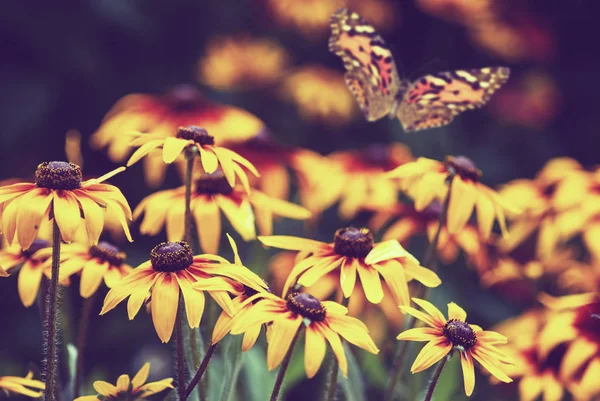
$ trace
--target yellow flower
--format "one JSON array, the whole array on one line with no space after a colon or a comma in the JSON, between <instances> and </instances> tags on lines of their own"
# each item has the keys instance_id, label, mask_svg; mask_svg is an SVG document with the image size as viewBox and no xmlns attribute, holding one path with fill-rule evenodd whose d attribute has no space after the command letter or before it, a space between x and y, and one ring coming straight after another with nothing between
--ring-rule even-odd
<instances>
[{"instance_id":1,"label":"yellow flower","mask_svg":"<svg viewBox=\"0 0 600 401\"><path fill-rule=\"evenodd\" d=\"M413 160L410 150L402 144L382 145L370 145L363 150L343 151L336 152L324 157L313 152L304 150L296 152L292 157L291 162L293 168L299 176L299 192L302 204L316 214L321 213L339 200L339 214L342 219L349 220L356 216L359 211L365 209L372 210L387 209L396 204L399 188L393 181L386 178L383 173L402 164Z\"/></svg>"},{"instance_id":2,"label":"yellow flower","mask_svg":"<svg viewBox=\"0 0 600 401\"><path fill-rule=\"evenodd\" d=\"M202 167L205 173L211 174L220 168L231 187L236 183L236 175L244 185L245 189L249 192L248 180L242 166L258 177L259 173L249 161L229 149L215 145L215 139L204 129L196 126L178 127L176 137L148 134L129 134L135 137L130 145L139 147L127 162L127 167L129 167L154 150L161 147L163 161L168 164L174 162L187 148L199 152Z\"/></svg>"},{"instance_id":3,"label":"yellow flower","mask_svg":"<svg viewBox=\"0 0 600 401\"><path fill-rule=\"evenodd\" d=\"M191 210L195 220L201 245L203 250L210 253L217 253L221 235L221 223L220 210L225 215L233 227L242 237L246 241L256 238L255 221L261 233L266 234L272 234L273 215L303 220L311 216L309 211L297 205L278 199L271 198L257 190L253 190L249 193L237 186L232 188L221 171L217 169L215 173L202 175L194 182L191 199ZM183 224L185 207L185 188L181 187L176 189L157 192L143 199L133 212L136 220L144 212L144 218L140 226L140 233L150 235L158 234L166 222L167 237L171 241L178 241L184 237L184 228Z\"/></svg>"},{"instance_id":4,"label":"yellow flower","mask_svg":"<svg viewBox=\"0 0 600 401\"><path fill-rule=\"evenodd\" d=\"M481 172L470 159L463 156L453 157L449 155L443 163L435 160L420 157L414 162L407 163L388 173L387 176L391 178L400 178L402 188L415 200L415 208L420 211L430 204L435 199L444 202L448 192L448 182L453 176L447 215L447 226L450 233L455 234L461 231L465 226L476 207L478 226L483 238L489 238L493 228L494 220L498 220L503 235L507 235L505 217L505 211L518 214L520 210L502 199L495 191L479 182Z\"/></svg>"},{"instance_id":5,"label":"yellow flower","mask_svg":"<svg viewBox=\"0 0 600 401\"><path fill-rule=\"evenodd\" d=\"M150 363L145 363L132 380L129 375L123 374L117 380L116 385L103 381L95 381L93 385L98 394L93 396L82 396L73 401L112 401L125 400L138 401L168 389L174 388L172 384L173 378L164 379L157 382L145 383L148 378L150 367Z\"/></svg>"},{"instance_id":6,"label":"yellow flower","mask_svg":"<svg viewBox=\"0 0 600 401\"><path fill-rule=\"evenodd\" d=\"M9 244L15 240L23 249L28 249L36 238L42 221L55 218L63 241L71 242L83 221L91 244L96 244L103 229L105 215L111 215L119 221L128 239L132 241L127 222L132 216L126 199L117 187L101 183L124 170L124 166L97 178L82 182L82 173L80 168L72 163L54 161L41 163L36 169L36 183L18 183L0 188L0 205L4 206L2 217L2 229Z\"/></svg>"},{"instance_id":7,"label":"yellow flower","mask_svg":"<svg viewBox=\"0 0 600 401\"><path fill-rule=\"evenodd\" d=\"M438 229L442 205L438 200L434 200L427 207L420 211L416 210L412 205L398 203L389 209L377 209L369 224L371 229L378 231L393 218L398 219L385 230L382 240L396 239L406 248L411 238L417 235L425 233L431 243ZM483 241L476 227L468 223L461 231L455 234L450 234L446 226L442 226L437 243L437 255L444 263L449 264L455 261L461 248L469 259L481 252Z\"/></svg>"},{"instance_id":8,"label":"yellow flower","mask_svg":"<svg viewBox=\"0 0 600 401\"><path fill-rule=\"evenodd\" d=\"M350 343L376 354L380 351L373 342L365 325L357 319L347 316L347 309L340 304L330 301L321 302L307 293L291 293L285 300L269 293L261 293L245 300L248 305L256 298L265 298L234 317L231 330L231 334L240 334L253 329L258 325L271 322L268 345L267 358L267 366L270 371L280 364L287 353L293 340L297 335L302 325L305 325L305 370L308 378L313 378L320 367L326 352L326 339L330 345L337 359L340 369L345 377L347 373L347 362L340 336Z\"/></svg>"},{"instance_id":9,"label":"yellow flower","mask_svg":"<svg viewBox=\"0 0 600 401\"><path fill-rule=\"evenodd\" d=\"M0 376L0 393L8 393L7 396L11 394L20 394L28 397L39 398L43 396L43 391L34 391L37 390L44 390L46 385L41 381L32 379L33 375L31 371L23 378L14 376Z\"/></svg>"},{"instance_id":10,"label":"yellow flower","mask_svg":"<svg viewBox=\"0 0 600 401\"><path fill-rule=\"evenodd\" d=\"M398 241L390 240L375 245L371 232L365 228L346 227L336 231L333 244L290 236L263 236L258 238L264 245L299 252L295 265L286 282L283 291L284 297L295 282L309 288L333 270L340 270L339 284L345 297L349 298L354 291L357 274L360 278L367 300L372 303L380 303L384 295L381 277L385 281L397 305L410 303L407 282L414 278L429 287L436 287L442 282L434 272L421 266L418 260L404 249Z\"/></svg>"},{"instance_id":11,"label":"yellow flower","mask_svg":"<svg viewBox=\"0 0 600 401\"><path fill-rule=\"evenodd\" d=\"M345 84L342 73L338 71L319 66L308 66L291 73L285 79L282 85L282 93L285 98L293 102L297 108L300 115L304 120L335 126L346 125L357 113L356 102Z\"/></svg>"},{"instance_id":12,"label":"yellow flower","mask_svg":"<svg viewBox=\"0 0 600 401\"><path fill-rule=\"evenodd\" d=\"M42 279L44 273L50 279L51 271L43 264L51 255L48 241L35 239L28 250L23 250L20 246L16 244L1 250L0 251L0 269L10 270L21 265L18 278L18 290L21 301L25 307L30 307L35 302Z\"/></svg>"},{"instance_id":13,"label":"yellow flower","mask_svg":"<svg viewBox=\"0 0 600 401\"><path fill-rule=\"evenodd\" d=\"M417 356L411 368L412 373L420 372L430 367L450 353L457 350L460 354L466 395L471 396L475 385L474 360L478 362L488 371L499 380L508 383L513 381L505 372L505 366L514 362L495 346L508 342L506 337L494 331L483 331L481 327L466 323L466 312L455 303L448 303L448 321L444 316L433 304L421 299L413 298L414 302L426 311L426 314L410 306L400 306L401 310L426 323L430 327L410 329L403 332L396 338L400 340L419 341L428 342Z\"/></svg>"},{"instance_id":14,"label":"yellow flower","mask_svg":"<svg viewBox=\"0 0 600 401\"><path fill-rule=\"evenodd\" d=\"M161 243L152 249L150 260L141 264L109 291L104 301L101 315L111 310L128 297L128 314L130 321L134 318L147 298L151 294L151 313L155 329L162 342L168 342L171 337L178 311L180 292L182 293L189 325L193 328L199 327L204 308L205 300L204 292L193 288L194 283L208 279L225 281L224 285L229 285L231 280L258 290L266 286L262 279L246 268L235 264L231 264L219 256L207 254L193 256L190 246L185 241ZM233 315L235 311L228 292L220 289L207 291L228 314Z\"/></svg>"},{"instance_id":15,"label":"yellow flower","mask_svg":"<svg viewBox=\"0 0 600 401\"><path fill-rule=\"evenodd\" d=\"M112 288L116 285L127 275L132 271L132 267L125 263L126 254L122 252L115 245L102 241L95 245L89 247L76 243L69 244L62 247L61 252L61 267L59 276L59 280L63 281L72 275L79 273L81 274L80 288L80 295L84 298L88 298L96 292L103 280L108 288ZM49 260L45 263L49 266Z\"/></svg>"},{"instance_id":16,"label":"yellow flower","mask_svg":"<svg viewBox=\"0 0 600 401\"><path fill-rule=\"evenodd\" d=\"M246 36L230 37L213 38L208 44L205 55L198 63L198 75L201 82L215 89L232 91L258 88L275 83L282 77L289 60L287 53L278 43L272 40L251 38Z\"/></svg>"},{"instance_id":17,"label":"yellow flower","mask_svg":"<svg viewBox=\"0 0 600 401\"><path fill-rule=\"evenodd\" d=\"M130 137L123 134L130 132L141 132L163 136L175 136L179 126L200 125L214 136L218 145L247 140L266 129L262 121L247 111L231 106L210 102L192 85L178 85L162 95L134 94L126 96L117 102L106 116L100 128L91 136L91 146L96 149L108 147L108 157L115 162L122 162L130 152ZM161 155L154 152L144 159L146 182L155 187L162 183L167 169Z\"/></svg>"}]
</instances>

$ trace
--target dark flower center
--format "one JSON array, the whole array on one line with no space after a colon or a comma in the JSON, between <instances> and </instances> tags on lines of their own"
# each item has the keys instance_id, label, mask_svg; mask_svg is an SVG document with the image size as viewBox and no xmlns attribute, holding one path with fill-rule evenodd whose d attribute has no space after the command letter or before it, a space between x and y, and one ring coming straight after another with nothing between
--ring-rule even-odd
<instances>
[{"instance_id":1,"label":"dark flower center","mask_svg":"<svg viewBox=\"0 0 600 401\"><path fill-rule=\"evenodd\" d=\"M460 176L461 178L473 181L478 181L482 174L473 161L468 158L464 156L455 156L457 157L447 156L445 162L445 164L448 170L451 174L455 174Z\"/></svg>"},{"instance_id":2,"label":"dark flower center","mask_svg":"<svg viewBox=\"0 0 600 401\"><path fill-rule=\"evenodd\" d=\"M164 272L174 272L186 269L193 263L193 256L191 248L185 241L181 241L177 242L164 242L154 247L151 252L150 260L154 269L154 270Z\"/></svg>"},{"instance_id":3,"label":"dark flower center","mask_svg":"<svg viewBox=\"0 0 600 401\"><path fill-rule=\"evenodd\" d=\"M39 239L35 239L28 249L26 250L22 250L22 255L27 259L31 258L33 254L34 254L41 249L49 247L49 242L45 240Z\"/></svg>"},{"instance_id":4,"label":"dark flower center","mask_svg":"<svg viewBox=\"0 0 600 401\"><path fill-rule=\"evenodd\" d=\"M203 145L214 145L214 137L208 134L208 132L203 128L196 126L188 126L184 127L179 127L177 133L177 138L188 140L192 140L196 143Z\"/></svg>"},{"instance_id":5,"label":"dark flower center","mask_svg":"<svg viewBox=\"0 0 600 401\"><path fill-rule=\"evenodd\" d=\"M109 243L103 241L98 243L98 245L93 246L89 249L89 253L92 257L100 259L103 262L108 261L111 265L115 266L119 266L123 263L126 258L126 254L123 252L121 252L119 248Z\"/></svg>"},{"instance_id":6,"label":"dark flower center","mask_svg":"<svg viewBox=\"0 0 600 401\"><path fill-rule=\"evenodd\" d=\"M372 250L374 243L374 239L371 231L367 228L346 227L336 231L334 238L334 250L337 254L349 257L364 258Z\"/></svg>"},{"instance_id":7,"label":"dark flower center","mask_svg":"<svg viewBox=\"0 0 600 401\"><path fill-rule=\"evenodd\" d=\"M462 321L454 319L450 319L446 324L443 329L444 335L451 341L454 346L459 346L466 350L471 348L476 344L477 338L475 333L471 327L466 323Z\"/></svg>"},{"instance_id":8,"label":"dark flower center","mask_svg":"<svg viewBox=\"0 0 600 401\"><path fill-rule=\"evenodd\" d=\"M81 187L82 179L82 173L80 167L73 163L58 161L54 161L50 162L44 162L38 165L35 174L35 180L38 187L56 190L74 190Z\"/></svg>"},{"instance_id":9,"label":"dark flower center","mask_svg":"<svg viewBox=\"0 0 600 401\"><path fill-rule=\"evenodd\" d=\"M200 178L195 181L195 189L196 193L201 194L222 194L226 195L232 193L233 189L228 182L223 173L221 169L217 169L214 173L209 173L203 174Z\"/></svg>"},{"instance_id":10,"label":"dark flower center","mask_svg":"<svg viewBox=\"0 0 600 401\"><path fill-rule=\"evenodd\" d=\"M596 302L582 306L577 309L574 325L584 335L596 342L600 342L600 302Z\"/></svg>"},{"instance_id":11,"label":"dark flower center","mask_svg":"<svg viewBox=\"0 0 600 401\"><path fill-rule=\"evenodd\" d=\"M172 110L179 112L191 111L201 107L205 104L205 101L196 87L188 84L182 84L174 87L165 94L164 99Z\"/></svg>"},{"instance_id":12,"label":"dark flower center","mask_svg":"<svg viewBox=\"0 0 600 401\"><path fill-rule=\"evenodd\" d=\"M294 292L287 296L287 306L289 310L306 318L313 322L319 322L324 320L326 316L326 310L319 300L307 293L302 293Z\"/></svg>"}]
</instances>

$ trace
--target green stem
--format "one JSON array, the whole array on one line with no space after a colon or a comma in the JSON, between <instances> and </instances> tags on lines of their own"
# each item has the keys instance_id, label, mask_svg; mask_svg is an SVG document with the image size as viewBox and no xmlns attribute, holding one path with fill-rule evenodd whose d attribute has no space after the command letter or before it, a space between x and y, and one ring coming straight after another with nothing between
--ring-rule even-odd
<instances>
[{"instance_id":1,"label":"green stem","mask_svg":"<svg viewBox=\"0 0 600 401\"><path fill-rule=\"evenodd\" d=\"M452 354L448 354L447 356L443 357L441 361L438 364L435 371L429 384L428 390L426 395L424 401L431 401L434 392L440 376L444 368L447 361L451 358Z\"/></svg>"},{"instance_id":2,"label":"green stem","mask_svg":"<svg viewBox=\"0 0 600 401\"><path fill-rule=\"evenodd\" d=\"M272 393L270 397L270 401L277 401L283 382L288 366L290 362L293 351L301 330L298 329L281 364Z\"/></svg>"},{"instance_id":3,"label":"green stem","mask_svg":"<svg viewBox=\"0 0 600 401\"><path fill-rule=\"evenodd\" d=\"M58 353L58 310L59 286L58 281L60 266L60 259L61 239L60 230L55 219L53 219L52 267L51 276L48 289L48 295L46 299L44 340L45 380L46 385L45 390L45 401L53 401L57 400L58 386L58 362L59 358Z\"/></svg>"},{"instance_id":4,"label":"green stem","mask_svg":"<svg viewBox=\"0 0 600 401\"><path fill-rule=\"evenodd\" d=\"M77 340L77 356L75 377L73 393L74 398L79 398L82 383L84 364L84 353L87 342L87 336L89 324L94 303L97 296L97 291L89 297L83 300L83 305L79 325Z\"/></svg>"},{"instance_id":5,"label":"green stem","mask_svg":"<svg viewBox=\"0 0 600 401\"><path fill-rule=\"evenodd\" d=\"M176 360L177 388L178 397L179 401L183 401L186 399L185 392L186 385L185 380L185 372L186 368L184 351L183 330L184 319L183 318L183 304L181 294L180 296L178 309L175 324L175 345L176 351L175 356Z\"/></svg>"},{"instance_id":6,"label":"green stem","mask_svg":"<svg viewBox=\"0 0 600 401\"><path fill-rule=\"evenodd\" d=\"M334 401L337 393L337 384L339 365L336 357L332 353L329 374L326 384L324 401Z\"/></svg>"},{"instance_id":7,"label":"green stem","mask_svg":"<svg viewBox=\"0 0 600 401\"><path fill-rule=\"evenodd\" d=\"M186 389L184 398L182 398L182 401L185 401L192 392L196 386L197 386L206 370L209 362L210 361L217 346L217 342L208 348L206 353L195 375L192 379L188 385Z\"/></svg>"}]
</instances>

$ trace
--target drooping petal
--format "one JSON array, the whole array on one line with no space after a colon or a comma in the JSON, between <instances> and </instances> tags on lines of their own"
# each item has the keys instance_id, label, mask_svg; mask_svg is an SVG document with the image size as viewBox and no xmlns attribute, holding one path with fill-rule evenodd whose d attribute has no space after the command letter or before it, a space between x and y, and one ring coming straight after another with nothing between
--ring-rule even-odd
<instances>
[{"instance_id":1,"label":"drooping petal","mask_svg":"<svg viewBox=\"0 0 600 401\"><path fill-rule=\"evenodd\" d=\"M25 194L20 198L18 208L16 220L16 232L19 245L24 249L28 249L38 235L41 222L44 217L47 213L53 197L53 192L43 188L36 188Z\"/></svg>"},{"instance_id":2,"label":"drooping petal","mask_svg":"<svg viewBox=\"0 0 600 401\"><path fill-rule=\"evenodd\" d=\"M314 240L290 236L277 235L275 236L259 236L258 239L263 245L287 250L293 250L297 251L327 249L333 247L329 244Z\"/></svg>"},{"instance_id":3,"label":"drooping petal","mask_svg":"<svg viewBox=\"0 0 600 401\"><path fill-rule=\"evenodd\" d=\"M19 295L24 306L29 308L35 302L42 278L43 270L42 265L34 265L30 263L25 263L20 270L17 282Z\"/></svg>"},{"instance_id":4,"label":"drooping petal","mask_svg":"<svg viewBox=\"0 0 600 401\"><path fill-rule=\"evenodd\" d=\"M83 265L80 284L80 295L84 298L88 298L95 293L102 282L105 273L108 271L109 265L108 261L101 263L95 259L91 259Z\"/></svg>"},{"instance_id":5,"label":"drooping petal","mask_svg":"<svg viewBox=\"0 0 600 401\"><path fill-rule=\"evenodd\" d=\"M162 156L165 163L169 164L175 161L177 157L181 154L186 146L190 145L190 141L183 139L172 137L167 137L164 141L163 145L163 149Z\"/></svg>"},{"instance_id":6,"label":"drooping petal","mask_svg":"<svg viewBox=\"0 0 600 401\"><path fill-rule=\"evenodd\" d=\"M462 370L463 372L464 386L466 395L470 397L474 389L475 381L474 367L473 360L469 352L460 352Z\"/></svg>"},{"instance_id":7,"label":"drooping petal","mask_svg":"<svg viewBox=\"0 0 600 401\"><path fill-rule=\"evenodd\" d=\"M198 147L200 156L200 160L203 168L206 173L211 174L213 173L218 169L219 161L216 154L210 149L205 149L201 146Z\"/></svg>"},{"instance_id":8,"label":"drooping petal","mask_svg":"<svg viewBox=\"0 0 600 401\"><path fill-rule=\"evenodd\" d=\"M326 346L325 339L319 331L309 325L305 331L305 349L304 362L306 374L309 379L315 376L321 365L326 352Z\"/></svg>"},{"instance_id":9,"label":"drooping petal","mask_svg":"<svg viewBox=\"0 0 600 401\"><path fill-rule=\"evenodd\" d=\"M470 351L472 356L476 360L489 372L498 379L503 382L508 383L512 382L512 379L494 363L494 361L485 356L478 352L477 347L473 347Z\"/></svg>"},{"instance_id":10,"label":"drooping petal","mask_svg":"<svg viewBox=\"0 0 600 401\"><path fill-rule=\"evenodd\" d=\"M216 344L230 332L233 320L227 313L223 311L219 316L217 320L213 329L212 338L212 344Z\"/></svg>"},{"instance_id":11,"label":"drooping petal","mask_svg":"<svg viewBox=\"0 0 600 401\"><path fill-rule=\"evenodd\" d=\"M180 241L184 239L185 231L185 226L184 222L185 220L185 202L183 198L175 198L169 206L166 216L166 227L167 237L169 241Z\"/></svg>"},{"instance_id":12,"label":"drooping petal","mask_svg":"<svg viewBox=\"0 0 600 401\"><path fill-rule=\"evenodd\" d=\"M356 280L358 259L354 258L343 258L342 263L340 275L340 284L345 298L349 298L354 290Z\"/></svg>"},{"instance_id":13,"label":"drooping petal","mask_svg":"<svg viewBox=\"0 0 600 401\"><path fill-rule=\"evenodd\" d=\"M127 168L131 166L148 154L153 150L162 145L164 139L157 139L148 142L138 148L132 155L126 164Z\"/></svg>"},{"instance_id":14,"label":"drooping petal","mask_svg":"<svg viewBox=\"0 0 600 401\"><path fill-rule=\"evenodd\" d=\"M132 291L127 304L127 308L128 316L129 320L133 320L146 300L152 287L157 281L161 274L154 274L143 278L137 281L133 290Z\"/></svg>"},{"instance_id":15,"label":"drooping petal","mask_svg":"<svg viewBox=\"0 0 600 401\"><path fill-rule=\"evenodd\" d=\"M318 325L317 327L322 335L324 335L331 347L338 362L339 368L345 377L347 377L347 371L348 367L346 358L342 343L338 334L324 325Z\"/></svg>"},{"instance_id":16,"label":"drooping petal","mask_svg":"<svg viewBox=\"0 0 600 401\"><path fill-rule=\"evenodd\" d=\"M375 246L369 253L365 258L365 264L373 264L381 262L387 260L399 258L412 257L412 255L404 249L400 243L396 240L390 240L379 243Z\"/></svg>"},{"instance_id":17,"label":"drooping petal","mask_svg":"<svg viewBox=\"0 0 600 401\"><path fill-rule=\"evenodd\" d=\"M491 199L485 195L477 196L476 207L477 219L479 231L484 239L489 239L492 230L495 217L495 207Z\"/></svg>"},{"instance_id":18,"label":"drooping petal","mask_svg":"<svg viewBox=\"0 0 600 401\"><path fill-rule=\"evenodd\" d=\"M220 239L221 237L221 217L218 205L209 197L199 197L193 202L192 211L195 219L197 231L201 246L203 251L209 253L218 253Z\"/></svg>"},{"instance_id":19,"label":"drooping petal","mask_svg":"<svg viewBox=\"0 0 600 401\"><path fill-rule=\"evenodd\" d=\"M470 181L464 181L457 175L453 180L447 214L447 220L448 230L452 235L460 232L466 224L472 214L475 203L477 199L477 189L474 183Z\"/></svg>"},{"instance_id":20,"label":"drooping petal","mask_svg":"<svg viewBox=\"0 0 600 401\"><path fill-rule=\"evenodd\" d=\"M91 245L97 245L104 226L104 211L96 202L89 198L84 194L77 197L83 211L88 239Z\"/></svg>"},{"instance_id":21,"label":"drooping petal","mask_svg":"<svg viewBox=\"0 0 600 401\"><path fill-rule=\"evenodd\" d=\"M293 340L295 337L302 323L302 316L297 316L296 318L288 319L289 318L275 320L272 325L272 331L269 340L267 355L267 366L270 371L279 366L279 365L287 353Z\"/></svg>"},{"instance_id":22,"label":"drooping petal","mask_svg":"<svg viewBox=\"0 0 600 401\"><path fill-rule=\"evenodd\" d=\"M411 373L417 373L427 369L447 355L452 350L452 344L445 337L441 337L426 344L417 356L411 368Z\"/></svg>"},{"instance_id":23,"label":"drooping petal","mask_svg":"<svg viewBox=\"0 0 600 401\"><path fill-rule=\"evenodd\" d=\"M54 198L53 205L55 218L60 230L62 240L68 243L72 242L79 227L81 220L81 214L79 204L75 196L69 191L54 191Z\"/></svg>"},{"instance_id":24,"label":"drooping petal","mask_svg":"<svg viewBox=\"0 0 600 401\"><path fill-rule=\"evenodd\" d=\"M252 348L256 342L260 334L263 325L256 325L249 328L244 334L242 342L242 351L245 352Z\"/></svg>"},{"instance_id":25,"label":"drooping petal","mask_svg":"<svg viewBox=\"0 0 600 401\"><path fill-rule=\"evenodd\" d=\"M377 347L368 333L368 331L363 323L359 320L355 318L347 316L332 316L327 318L327 321L330 327L347 341L376 355L379 351Z\"/></svg>"},{"instance_id":26,"label":"drooping petal","mask_svg":"<svg viewBox=\"0 0 600 401\"><path fill-rule=\"evenodd\" d=\"M357 271L359 275L367 300L372 303L376 304L380 303L384 295L380 277L378 271L370 266L365 266L361 263L357 263Z\"/></svg>"},{"instance_id":27,"label":"drooping petal","mask_svg":"<svg viewBox=\"0 0 600 401\"><path fill-rule=\"evenodd\" d=\"M394 297L396 304L401 305L410 305L410 298L407 280L406 279L404 269L401 264L393 260L376 264L372 266L381 274Z\"/></svg>"},{"instance_id":28,"label":"drooping petal","mask_svg":"<svg viewBox=\"0 0 600 401\"><path fill-rule=\"evenodd\" d=\"M583 336L581 336L573 341L568 348L562 360L560 372L562 377L570 379L577 371L579 369L595 355L600 354L600 346L595 342Z\"/></svg>"},{"instance_id":29,"label":"drooping petal","mask_svg":"<svg viewBox=\"0 0 600 401\"><path fill-rule=\"evenodd\" d=\"M229 221L234 228L242 237L246 241L256 238L255 223L255 217L250 202L246 199L237 202L226 196L217 195L214 199Z\"/></svg>"},{"instance_id":30,"label":"drooping petal","mask_svg":"<svg viewBox=\"0 0 600 401\"><path fill-rule=\"evenodd\" d=\"M9 204L5 206L3 213L1 214L2 220L2 228L4 237L9 245L13 244L14 239L17 227L18 210L21 198L13 199Z\"/></svg>"},{"instance_id":31,"label":"drooping petal","mask_svg":"<svg viewBox=\"0 0 600 401\"><path fill-rule=\"evenodd\" d=\"M408 276L418 281L424 285L430 288L435 288L441 284L441 280L437 274L434 271L415 263L407 262L402 264L405 271Z\"/></svg>"},{"instance_id":32,"label":"drooping petal","mask_svg":"<svg viewBox=\"0 0 600 401\"><path fill-rule=\"evenodd\" d=\"M179 295L180 289L174 274L170 273L165 273L160 276L153 288L152 295L151 309L154 326L157 333L162 342L166 343L170 340L178 311Z\"/></svg>"},{"instance_id":33,"label":"drooping petal","mask_svg":"<svg viewBox=\"0 0 600 401\"><path fill-rule=\"evenodd\" d=\"M196 280L188 273L184 271L174 274L177 280L181 289L185 305L185 309L188 320L189 326L193 328L199 327L205 304L205 297L203 292L192 288L192 284Z\"/></svg>"},{"instance_id":34,"label":"drooping petal","mask_svg":"<svg viewBox=\"0 0 600 401\"><path fill-rule=\"evenodd\" d=\"M522 378L519 384L519 395L521 401L533 401L537 400L539 395L543 393L543 380L538 376L533 375L529 376L526 376Z\"/></svg>"}]
</instances>

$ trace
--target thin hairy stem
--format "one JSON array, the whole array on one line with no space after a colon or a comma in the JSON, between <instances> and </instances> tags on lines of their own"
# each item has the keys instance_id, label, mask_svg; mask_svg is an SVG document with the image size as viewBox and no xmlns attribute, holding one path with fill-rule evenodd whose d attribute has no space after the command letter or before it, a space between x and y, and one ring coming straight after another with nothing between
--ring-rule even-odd
<instances>
[{"instance_id":1,"label":"thin hairy stem","mask_svg":"<svg viewBox=\"0 0 600 401\"><path fill-rule=\"evenodd\" d=\"M328 374L328 378L325 385L325 389L323 401L334 401L337 393L337 384L339 365L336 357L332 353L331 358L330 368Z\"/></svg>"},{"instance_id":2,"label":"thin hairy stem","mask_svg":"<svg viewBox=\"0 0 600 401\"><path fill-rule=\"evenodd\" d=\"M97 292L94 292L90 297L83 300L82 310L79 325L77 340L77 356L75 377L73 393L75 399L79 397L83 379L84 361L84 353L87 342L87 337L89 325L94 303L97 296Z\"/></svg>"},{"instance_id":3,"label":"thin hairy stem","mask_svg":"<svg viewBox=\"0 0 600 401\"><path fill-rule=\"evenodd\" d=\"M277 401L280 392L287 369L290 362L293 351L301 330L298 329L281 364L272 393L270 397L270 401Z\"/></svg>"},{"instance_id":4,"label":"thin hairy stem","mask_svg":"<svg viewBox=\"0 0 600 401\"><path fill-rule=\"evenodd\" d=\"M44 349L45 353L44 357L45 365L45 401L56 401L59 388L58 377L58 363L59 359L58 352L58 309L59 287L58 281L60 266L61 237L59 228L55 219L53 219L52 267L48 290L48 295L46 299L46 305L44 325Z\"/></svg>"},{"instance_id":5,"label":"thin hairy stem","mask_svg":"<svg viewBox=\"0 0 600 401\"><path fill-rule=\"evenodd\" d=\"M175 324L175 359L177 382L177 387L178 399L182 401L186 399L185 392L186 385L185 376L185 370L186 370L184 349L183 330L184 329L183 308L182 296L180 294L178 309Z\"/></svg>"},{"instance_id":6,"label":"thin hairy stem","mask_svg":"<svg viewBox=\"0 0 600 401\"><path fill-rule=\"evenodd\" d=\"M438 364L429 384L428 389L424 401L431 401L434 392L440 376L444 368L447 361L451 358L451 354L446 355L448 356L443 357L441 361Z\"/></svg>"},{"instance_id":7,"label":"thin hairy stem","mask_svg":"<svg viewBox=\"0 0 600 401\"><path fill-rule=\"evenodd\" d=\"M195 153L189 152L185 152L186 160L185 185L185 201L184 226L185 240L192 248L193 236L192 238L191 201L191 194L192 180L194 160Z\"/></svg>"},{"instance_id":8,"label":"thin hairy stem","mask_svg":"<svg viewBox=\"0 0 600 401\"><path fill-rule=\"evenodd\" d=\"M196 373L188 385L186 389L184 398L181 400L184 401L187 399L194 389L197 386L206 370L209 363L217 346L217 343L210 345L207 350L205 355Z\"/></svg>"}]
</instances>

